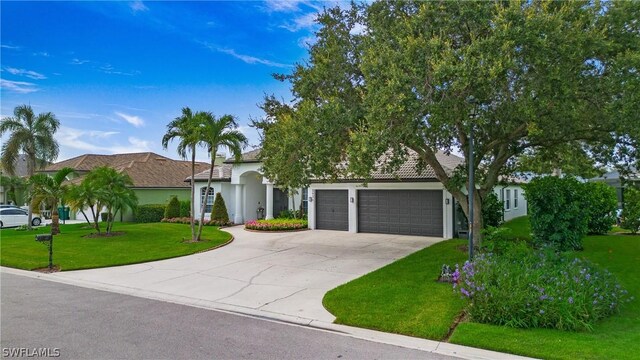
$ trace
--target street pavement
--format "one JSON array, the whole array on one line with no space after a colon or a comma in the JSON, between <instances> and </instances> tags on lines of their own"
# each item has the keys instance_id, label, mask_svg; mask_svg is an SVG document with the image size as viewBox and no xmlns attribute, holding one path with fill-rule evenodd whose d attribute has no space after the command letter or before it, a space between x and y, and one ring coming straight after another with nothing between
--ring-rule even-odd
<instances>
[{"instance_id":1,"label":"street pavement","mask_svg":"<svg viewBox=\"0 0 640 360\"><path fill-rule=\"evenodd\" d=\"M334 332L268 320L91 289L7 273L3 271L1 275L1 306L0 333L3 358L11 351L48 351L51 356L59 353L61 359L444 359L457 359L450 356L359 339Z\"/></svg>"}]
</instances>

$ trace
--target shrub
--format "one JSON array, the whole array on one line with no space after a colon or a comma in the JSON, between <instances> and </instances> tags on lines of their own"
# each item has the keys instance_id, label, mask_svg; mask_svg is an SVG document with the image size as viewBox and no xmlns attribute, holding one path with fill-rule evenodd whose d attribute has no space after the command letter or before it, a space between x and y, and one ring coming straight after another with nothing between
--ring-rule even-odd
<instances>
[{"instance_id":1,"label":"shrub","mask_svg":"<svg viewBox=\"0 0 640 360\"><path fill-rule=\"evenodd\" d=\"M588 213L585 206L586 202L584 188L580 182L573 178L544 177L535 179L525 186L526 195L529 207L529 215L534 241L541 245L547 244L552 245L561 250L582 249L582 238L586 235L588 228Z\"/></svg>"},{"instance_id":2,"label":"shrub","mask_svg":"<svg viewBox=\"0 0 640 360\"><path fill-rule=\"evenodd\" d=\"M482 207L482 211L483 223L485 227L489 226L493 227L497 227L501 225L503 221L504 215L504 207L503 203L499 200L497 195L493 191L483 198Z\"/></svg>"},{"instance_id":3,"label":"shrub","mask_svg":"<svg viewBox=\"0 0 640 360\"><path fill-rule=\"evenodd\" d=\"M618 311L621 304L632 300L616 281L613 275L606 270L601 270L586 261L546 249L533 251L522 244L513 246L500 256L490 253L480 253L471 263L467 262L461 270L457 265L453 275L455 290L469 301L467 312L473 321L522 328L550 328L575 331L582 330L591 330L596 322Z\"/></svg>"},{"instance_id":4,"label":"shrub","mask_svg":"<svg viewBox=\"0 0 640 360\"><path fill-rule=\"evenodd\" d=\"M307 219L307 214L305 214L300 210L290 210L286 209L288 210L283 210L278 214L277 219Z\"/></svg>"},{"instance_id":5,"label":"shrub","mask_svg":"<svg viewBox=\"0 0 640 360\"><path fill-rule=\"evenodd\" d=\"M134 214L136 222L145 223L160 222L163 218L165 211L165 205L161 204L146 204L144 205L139 205L136 209Z\"/></svg>"},{"instance_id":6,"label":"shrub","mask_svg":"<svg viewBox=\"0 0 640 360\"><path fill-rule=\"evenodd\" d=\"M482 231L483 237L483 241L482 245L484 251L489 252L500 254L503 252L519 240L515 240L511 229L506 227L497 227L487 226Z\"/></svg>"},{"instance_id":7,"label":"shrub","mask_svg":"<svg viewBox=\"0 0 640 360\"><path fill-rule=\"evenodd\" d=\"M172 218L179 217L180 215L180 203L177 197L176 196L172 196L165 209L164 216L164 218Z\"/></svg>"},{"instance_id":8,"label":"shrub","mask_svg":"<svg viewBox=\"0 0 640 360\"><path fill-rule=\"evenodd\" d=\"M634 234L640 231L640 190L630 187L624 188L624 206L623 210L622 215L621 227L625 229L629 230Z\"/></svg>"},{"instance_id":9,"label":"shrub","mask_svg":"<svg viewBox=\"0 0 640 360\"><path fill-rule=\"evenodd\" d=\"M248 229L262 231L277 231L296 230L305 229L309 226L307 220L299 219L272 219L270 220L256 220L250 221L245 224L245 228Z\"/></svg>"},{"instance_id":10,"label":"shrub","mask_svg":"<svg viewBox=\"0 0 640 360\"><path fill-rule=\"evenodd\" d=\"M585 207L588 213L588 232L592 234L604 234L610 231L613 225L616 221L615 212L617 208L617 196L614 188L602 182L591 182L582 184L586 197L586 202Z\"/></svg>"},{"instance_id":11,"label":"shrub","mask_svg":"<svg viewBox=\"0 0 640 360\"><path fill-rule=\"evenodd\" d=\"M215 198L214 203L212 209L211 219L223 223L228 223L229 221L228 214L225 202L220 192L217 192Z\"/></svg>"},{"instance_id":12,"label":"shrub","mask_svg":"<svg viewBox=\"0 0 640 360\"><path fill-rule=\"evenodd\" d=\"M176 218L163 218L160 222L167 223L190 224L191 218L189 217L180 217ZM206 220L203 222L203 226L227 226L233 224L229 222L223 222L215 220ZM199 219L195 219L195 224L199 223Z\"/></svg>"},{"instance_id":13,"label":"shrub","mask_svg":"<svg viewBox=\"0 0 640 360\"><path fill-rule=\"evenodd\" d=\"M190 200L183 200L185 201L180 201L180 213L179 217L189 217L191 216L190 211L191 211L190 208L191 204Z\"/></svg>"}]
</instances>

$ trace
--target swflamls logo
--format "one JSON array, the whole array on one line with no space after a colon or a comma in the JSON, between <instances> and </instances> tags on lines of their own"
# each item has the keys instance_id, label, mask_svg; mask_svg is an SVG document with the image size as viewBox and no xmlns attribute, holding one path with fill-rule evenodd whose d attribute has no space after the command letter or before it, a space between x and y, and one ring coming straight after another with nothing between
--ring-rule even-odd
<instances>
[{"instance_id":1,"label":"swflamls logo","mask_svg":"<svg viewBox=\"0 0 640 360\"><path fill-rule=\"evenodd\" d=\"M2 349L2 357L7 358L45 358L49 357L51 358L60 357L60 348L38 348L16 347L7 347Z\"/></svg>"}]
</instances>

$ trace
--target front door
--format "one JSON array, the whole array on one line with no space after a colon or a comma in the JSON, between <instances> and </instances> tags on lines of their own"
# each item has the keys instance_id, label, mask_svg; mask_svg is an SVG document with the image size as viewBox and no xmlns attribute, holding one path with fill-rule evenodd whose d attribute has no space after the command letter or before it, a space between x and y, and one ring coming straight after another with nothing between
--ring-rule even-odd
<instances>
[{"instance_id":1,"label":"front door","mask_svg":"<svg viewBox=\"0 0 640 360\"><path fill-rule=\"evenodd\" d=\"M273 188L273 214L274 218L278 217L283 210L288 210L288 202L289 198L285 192L277 188Z\"/></svg>"}]
</instances>

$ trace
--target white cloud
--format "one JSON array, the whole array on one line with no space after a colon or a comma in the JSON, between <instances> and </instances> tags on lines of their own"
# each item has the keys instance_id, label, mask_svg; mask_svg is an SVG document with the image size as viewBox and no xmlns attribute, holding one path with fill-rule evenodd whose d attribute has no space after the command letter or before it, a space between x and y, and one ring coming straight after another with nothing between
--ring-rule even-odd
<instances>
[{"instance_id":1,"label":"white cloud","mask_svg":"<svg viewBox=\"0 0 640 360\"><path fill-rule=\"evenodd\" d=\"M298 39L298 44L301 48L308 49L312 46L317 42L317 38L315 35L312 35L308 36L302 37Z\"/></svg>"},{"instance_id":2,"label":"white cloud","mask_svg":"<svg viewBox=\"0 0 640 360\"><path fill-rule=\"evenodd\" d=\"M31 55L35 56L50 57L50 54L49 53L45 51L46 52L35 52Z\"/></svg>"},{"instance_id":3,"label":"white cloud","mask_svg":"<svg viewBox=\"0 0 640 360\"><path fill-rule=\"evenodd\" d=\"M0 88L4 90L25 94L35 92L39 90L36 86L36 84L27 82L15 81L0 79Z\"/></svg>"},{"instance_id":4,"label":"white cloud","mask_svg":"<svg viewBox=\"0 0 640 360\"><path fill-rule=\"evenodd\" d=\"M126 72L120 71L116 69L110 64L105 64L99 68L100 71L107 74L123 75L128 76L138 75L140 72L136 70L134 71Z\"/></svg>"},{"instance_id":5,"label":"white cloud","mask_svg":"<svg viewBox=\"0 0 640 360\"><path fill-rule=\"evenodd\" d=\"M273 12L290 12L299 10L299 5L302 1L294 0L267 0L265 3L267 10Z\"/></svg>"},{"instance_id":6,"label":"white cloud","mask_svg":"<svg viewBox=\"0 0 640 360\"><path fill-rule=\"evenodd\" d=\"M142 2L144 1L132 1L134 2L130 2L129 5L130 9L135 13L143 11L142 12L148 11L150 9Z\"/></svg>"},{"instance_id":7,"label":"white cloud","mask_svg":"<svg viewBox=\"0 0 640 360\"><path fill-rule=\"evenodd\" d=\"M70 63L74 65L81 65L91 62L88 60L84 60L76 58L73 58Z\"/></svg>"},{"instance_id":8,"label":"white cloud","mask_svg":"<svg viewBox=\"0 0 640 360\"><path fill-rule=\"evenodd\" d=\"M3 44L0 45L1 48L10 49L16 49L16 50L21 48L22 47L9 45Z\"/></svg>"},{"instance_id":9,"label":"white cloud","mask_svg":"<svg viewBox=\"0 0 640 360\"><path fill-rule=\"evenodd\" d=\"M42 80L48 78L42 74L29 70L14 68L10 67L6 67L3 69L14 75L29 77L29 78L37 80Z\"/></svg>"},{"instance_id":10,"label":"white cloud","mask_svg":"<svg viewBox=\"0 0 640 360\"><path fill-rule=\"evenodd\" d=\"M125 144L118 142L119 137L113 137L120 132L112 131L86 130L61 126L55 136L57 141L64 147L75 150L79 150L83 152L102 153L108 153L110 154L121 153L142 152L151 150L149 141L130 136Z\"/></svg>"},{"instance_id":11,"label":"white cloud","mask_svg":"<svg viewBox=\"0 0 640 360\"><path fill-rule=\"evenodd\" d=\"M240 54L236 53L236 51L232 49L224 48L217 48L216 51L230 55L246 63L251 64L261 64L269 66L278 67L291 67L291 65L280 63L274 62L269 60L263 59L248 55Z\"/></svg>"},{"instance_id":12,"label":"white cloud","mask_svg":"<svg viewBox=\"0 0 640 360\"><path fill-rule=\"evenodd\" d=\"M140 127L144 126L144 120L140 117L119 112L115 112L115 114L123 119L130 124L136 127Z\"/></svg>"},{"instance_id":13,"label":"white cloud","mask_svg":"<svg viewBox=\"0 0 640 360\"><path fill-rule=\"evenodd\" d=\"M286 29L292 32L296 32L303 29L308 29L312 28L317 25L316 21L318 14L314 12L311 12L297 17L293 19L293 23L286 23L280 26L281 27Z\"/></svg>"}]
</instances>

